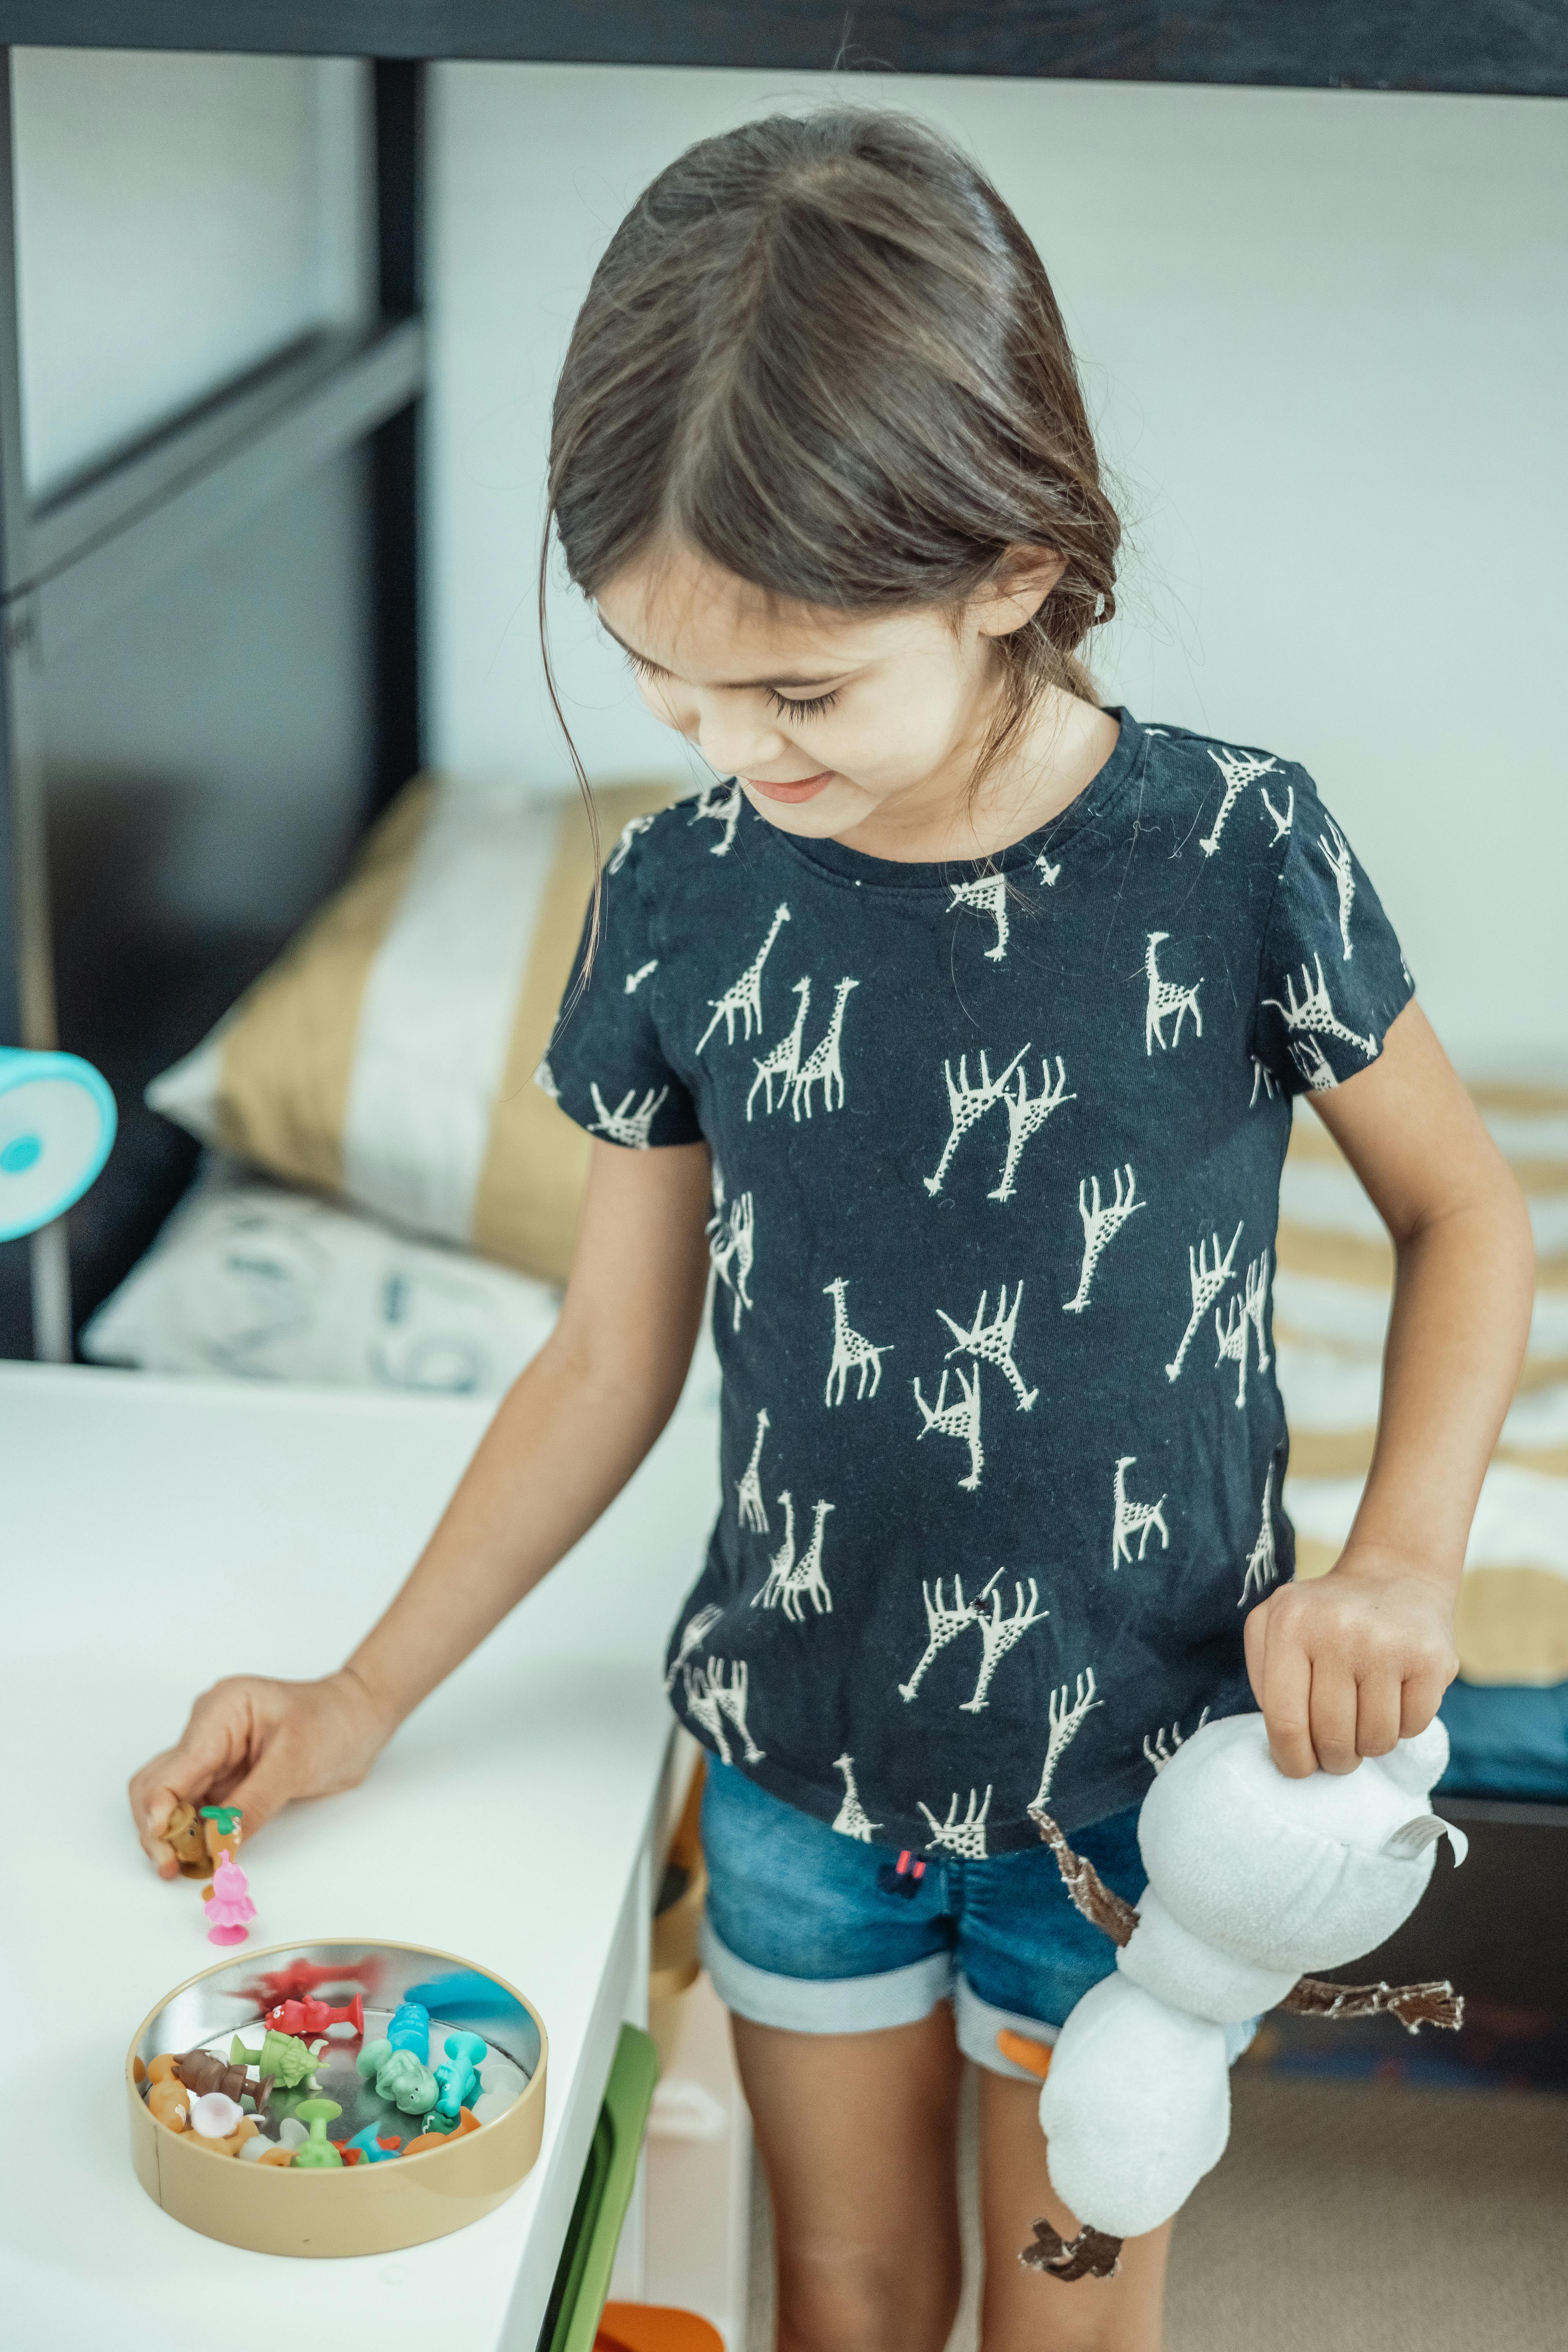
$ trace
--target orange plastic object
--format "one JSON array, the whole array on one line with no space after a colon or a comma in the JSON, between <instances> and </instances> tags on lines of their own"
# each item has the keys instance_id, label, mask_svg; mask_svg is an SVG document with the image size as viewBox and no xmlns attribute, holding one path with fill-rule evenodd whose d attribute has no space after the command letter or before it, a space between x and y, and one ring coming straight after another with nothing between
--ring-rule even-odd
<instances>
[{"instance_id":1,"label":"orange plastic object","mask_svg":"<svg viewBox=\"0 0 1568 2352\"><path fill-rule=\"evenodd\" d=\"M459 2109L459 2119L456 2131L445 2134L432 2132L420 2135L408 2142L403 2150L405 2157L446 2145L482 2127L469 2108L464 2106Z\"/></svg>"},{"instance_id":2,"label":"orange plastic object","mask_svg":"<svg viewBox=\"0 0 1568 2352\"><path fill-rule=\"evenodd\" d=\"M239 2148L245 2141L257 2134L258 2127L253 2116L245 2116L231 2135L222 2139L206 2138L199 2134L193 2135L194 2142L211 2153L232 2158L237 2156Z\"/></svg>"},{"instance_id":3,"label":"orange plastic object","mask_svg":"<svg viewBox=\"0 0 1568 2352\"><path fill-rule=\"evenodd\" d=\"M188 2126L190 2095L184 2085L174 2079L153 2082L148 2095L147 2105L157 2120L172 2131L184 2132Z\"/></svg>"},{"instance_id":4,"label":"orange plastic object","mask_svg":"<svg viewBox=\"0 0 1568 2352\"><path fill-rule=\"evenodd\" d=\"M1052 2055L1050 2046L1017 2033L1007 2028L1002 2028L995 2034L996 2046L1001 2053L1014 2063L1043 2081L1048 2074Z\"/></svg>"},{"instance_id":5,"label":"orange plastic object","mask_svg":"<svg viewBox=\"0 0 1568 2352\"><path fill-rule=\"evenodd\" d=\"M139 2056L132 2060L132 2080L139 2088L148 2081L147 2068Z\"/></svg>"},{"instance_id":6,"label":"orange plastic object","mask_svg":"<svg viewBox=\"0 0 1568 2352\"><path fill-rule=\"evenodd\" d=\"M717 2329L698 2315L678 2308L611 2302L605 2305L595 2341L595 2352L723 2352L723 2340Z\"/></svg>"},{"instance_id":7,"label":"orange plastic object","mask_svg":"<svg viewBox=\"0 0 1568 2352\"><path fill-rule=\"evenodd\" d=\"M360 2148L344 2146L339 2148L342 2162L345 2166L357 2165L362 2159L365 2152Z\"/></svg>"},{"instance_id":8,"label":"orange plastic object","mask_svg":"<svg viewBox=\"0 0 1568 2352\"><path fill-rule=\"evenodd\" d=\"M291 2165L294 2152L292 2147L278 2146L271 2148L258 2160L263 2166L282 2167Z\"/></svg>"},{"instance_id":9,"label":"orange plastic object","mask_svg":"<svg viewBox=\"0 0 1568 2352\"><path fill-rule=\"evenodd\" d=\"M147 2078L154 2085L174 2078L174 2070L182 2053L167 2053L155 2056L146 2068Z\"/></svg>"}]
</instances>

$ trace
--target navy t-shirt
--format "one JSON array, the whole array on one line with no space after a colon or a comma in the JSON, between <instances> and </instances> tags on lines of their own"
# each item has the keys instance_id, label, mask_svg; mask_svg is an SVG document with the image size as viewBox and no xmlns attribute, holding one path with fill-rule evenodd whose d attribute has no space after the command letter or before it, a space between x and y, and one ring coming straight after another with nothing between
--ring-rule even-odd
<instances>
[{"instance_id":1,"label":"navy t-shirt","mask_svg":"<svg viewBox=\"0 0 1568 2352\"><path fill-rule=\"evenodd\" d=\"M580 964L539 1079L586 1131L635 1150L706 1139L713 1159L714 1334L722 1369L722 1509L668 1657L672 1701L699 1739L784 1800L859 1838L975 1857L1035 1843L1027 1807L1043 1801L1068 1830L1141 1799L1156 1758L1200 1720L1251 1706L1240 1635L1247 1608L1293 1570L1293 1537L1279 1500L1289 1443L1273 1368L1270 1293L1279 1176L1296 1096L1364 1069L1414 986L1377 898L1305 772L1286 761L1119 713L1119 743L1089 787L1046 828L984 863L896 864L772 827L731 783L633 823L606 864L599 945L584 986Z\"/></svg>"}]
</instances>

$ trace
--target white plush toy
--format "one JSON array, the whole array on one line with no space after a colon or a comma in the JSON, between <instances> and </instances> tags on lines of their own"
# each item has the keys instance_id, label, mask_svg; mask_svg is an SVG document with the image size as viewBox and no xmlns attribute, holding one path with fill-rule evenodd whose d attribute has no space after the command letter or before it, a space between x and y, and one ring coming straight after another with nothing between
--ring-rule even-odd
<instances>
[{"instance_id":1,"label":"white plush toy","mask_svg":"<svg viewBox=\"0 0 1568 2352\"><path fill-rule=\"evenodd\" d=\"M1247 1714L1207 1725L1190 1737L1160 1770L1141 1808L1137 1837L1149 1884L1135 1911L1109 1891L1045 1813L1035 1814L1078 1907L1120 1943L1115 1970L1076 2004L1058 2037L1039 2105L1052 2185L1082 2224L1071 2242L1041 2221L1023 2261L1062 2278L1114 2274L1121 2239L1152 2231L1173 2215L1225 2150L1230 2126L1227 2030L1278 2004L1331 2017L1390 2011L1414 2032L1423 2021L1458 2026L1462 2005L1446 1982L1394 1989L1321 1984L1303 1972L1344 1965L1379 1945L1409 1916L1432 1876L1436 1842L1447 1833L1462 1862L1467 1841L1433 1813L1427 1795L1448 1759L1442 1722L1347 1774L1286 1778L1271 1761L1262 1717Z\"/></svg>"}]
</instances>

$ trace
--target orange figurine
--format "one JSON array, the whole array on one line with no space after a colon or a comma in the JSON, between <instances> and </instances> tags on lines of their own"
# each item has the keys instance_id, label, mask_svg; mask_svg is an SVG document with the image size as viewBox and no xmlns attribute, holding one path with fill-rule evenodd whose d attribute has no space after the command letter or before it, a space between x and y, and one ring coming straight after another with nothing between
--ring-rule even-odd
<instances>
[{"instance_id":1,"label":"orange figurine","mask_svg":"<svg viewBox=\"0 0 1568 2352\"><path fill-rule=\"evenodd\" d=\"M190 2094L177 2079L170 2078L152 2084L146 2104L156 2119L173 2131L181 2132L188 2129Z\"/></svg>"}]
</instances>

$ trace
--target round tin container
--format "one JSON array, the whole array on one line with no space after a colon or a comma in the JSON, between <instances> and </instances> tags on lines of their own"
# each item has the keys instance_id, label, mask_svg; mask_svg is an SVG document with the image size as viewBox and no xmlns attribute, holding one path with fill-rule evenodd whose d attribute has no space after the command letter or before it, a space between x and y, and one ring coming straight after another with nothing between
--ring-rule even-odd
<instances>
[{"instance_id":1,"label":"round tin container","mask_svg":"<svg viewBox=\"0 0 1568 2352\"><path fill-rule=\"evenodd\" d=\"M265 2253L321 2257L385 2252L455 2231L493 2210L513 2192L537 2158L542 2135L548 2048L543 2022L524 1997L505 1980L447 1952L410 1945L335 1940L262 1948L206 1969L173 1991L141 2023L127 2053L125 2073L135 2173L149 2196L173 2217L207 2236ZM308 1964L312 1995L336 2006L363 1993L366 2042L382 2037L392 2011L405 1999L420 1999L430 2011L432 2063L450 2031L474 2032L528 2078L517 2102L497 2119L431 2150L390 2161L302 2170L210 2154L193 2132L174 2132L155 2119L142 2095L136 2071L162 2053L206 2048L228 2063L230 2039L237 2032L256 2046L261 2016L279 1996L260 1984L298 1963ZM389 2110L354 2070L361 2040L331 2033L317 2063L321 2092L342 2105L329 2135L340 2143L374 2121L411 2137L419 2121Z\"/></svg>"}]
</instances>

